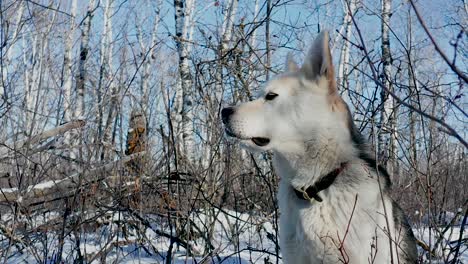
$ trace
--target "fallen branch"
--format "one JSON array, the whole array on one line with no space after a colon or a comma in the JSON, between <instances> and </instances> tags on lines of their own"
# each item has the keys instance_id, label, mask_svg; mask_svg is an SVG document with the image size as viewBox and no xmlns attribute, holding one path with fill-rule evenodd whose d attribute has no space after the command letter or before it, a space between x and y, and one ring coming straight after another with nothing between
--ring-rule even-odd
<instances>
[{"instance_id":1,"label":"fallen branch","mask_svg":"<svg viewBox=\"0 0 468 264\"><path fill-rule=\"evenodd\" d=\"M431 250L430 246L423 241L419 239L416 239L416 244L419 246L425 251L433 257L437 258L439 256L436 253L435 249L433 250Z\"/></svg>"},{"instance_id":2,"label":"fallen branch","mask_svg":"<svg viewBox=\"0 0 468 264\"><path fill-rule=\"evenodd\" d=\"M29 186L21 191L17 188L0 188L0 202L12 202L10 201L20 202L26 199L33 199L51 194L78 187L76 185L80 176L84 173L85 174L83 178L90 179L85 183L100 181L106 178L104 175L110 171L123 165L134 159L144 156L146 152L140 152L121 158L123 159L118 160L88 171L76 173L63 179L57 180L52 180ZM86 177L89 175L101 175L97 177Z\"/></svg>"},{"instance_id":3,"label":"fallen branch","mask_svg":"<svg viewBox=\"0 0 468 264\"><path fill-rule=\"evenodd\" d=\"M86 123L84 120L74 120L69 122L36 135L29 138L16 141L13 142L9 145L4 144L3 146L0 146L0 160L4 159L9 157L9 153L12 151L17 151L29 146L37 144L42 141L51 137L59 135L71 130L79 128L84 127Z\"/></svg>"}]
</instances>

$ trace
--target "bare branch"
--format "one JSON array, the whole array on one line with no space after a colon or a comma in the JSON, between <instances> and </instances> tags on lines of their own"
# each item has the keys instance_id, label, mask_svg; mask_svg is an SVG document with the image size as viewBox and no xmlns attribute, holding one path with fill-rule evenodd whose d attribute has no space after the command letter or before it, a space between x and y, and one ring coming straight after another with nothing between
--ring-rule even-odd
<instances>
[{"instance_id":1,"label":"bare branch","mask_svg":"<svg viewBox=\"0 0 468 264\"><path fill-rule=\"evenodd\" d=\"M468 149L468 142L454 129L449 125L440 119L426 113L420 109L414 107L400 98L393 92L388 89L379 80L377 72L366 47L365 42L358 24L357 23L354 16L351 16L357 32L361 43L362 49L368 62L370 68L372 72L372 78L375 84L380 87L384 89L389 94L399 103L412 110L418 113L424 117L434 121L442 126L447 130L447 134L454 137Z\"/></svg>"},{"instance_id":2,"label":"bare branch","mask_svg":"<svg viewBox=\"0 0 468 264\"><path fill-rule=\"evenodd\" d=\"M408 1L410 2L421 25L437 51L441 56L443 59L452 70L454 72L462 79L467 83L468 83L468 77L450 61L446 54L444 53L437 43L432 35L429 31L417 8L413 1L413 0Z\"/></svg>"}]
</instances>

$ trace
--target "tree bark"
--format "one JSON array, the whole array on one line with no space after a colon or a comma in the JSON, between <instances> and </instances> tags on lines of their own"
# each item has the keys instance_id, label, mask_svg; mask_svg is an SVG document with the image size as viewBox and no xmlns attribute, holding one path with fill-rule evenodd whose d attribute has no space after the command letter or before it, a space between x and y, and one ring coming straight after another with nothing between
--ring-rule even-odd
<instances>
[{"instance_id":1,"label":"tree bark","mask_svg":"<svg viewBox=\"0 0 468 264\"><path fill-rule=\"evenodd\" d=\"M65 39L64 61L63 80L64 104L64 121L67 122L71 120L72 116L72 110L71 108L72 102L72 56L73 40L75 33L76 26L75 24L75 20L77 5L77 0L72 0L72 4L70 12L71 17L70 18L70 25L69 32L67 32Z\"/></svg>"},{"instance_id":2,"label":"tree bark","mask_svg":"<svg viewBox=\"0 0 468 264\"><path fill-rule=\"evenodd\" d=\"M78 121L73 121L66 123L62 125L49 130L47 130L41 133L26 139L16 141L11 144L11 147L4 143L4 146L0 146L0 160L5 159L3 158L8 158L8 153L11 150L19 151L23 148L28 147L35 145L48 138L56 136L64 133L70 130L82 127L85 125L85 122L81 120L76 120Z\"/></svg>"},{"instance_id":3,"label":"tree bark","mask_svg":"<svg viewBox=\"0 0 468 264\"><path fill-rule=\"evenodd\" d=\"M349 83L348 79L349 69L349 56L351 43L352 23L352 16L355 12L356 6L355 0L344 0L349 2L349 4L344 4L345 15L344 20L345 38L341 52L340 57L340 63L338 71L338 82L341 87L338 87L345 91L349 91Z\"/></svg>"},{"instance_id":4,"label":"tree bark","mask_svg":"<svg viewBox=\"0 0 468 264\"><path fill-rule=\"evenodd\" d=\"M270 78L271 56L270 51L270 29L271 9L272 9L271 4L271 0L267 0L266 14L265 29L265 38L266 56L266 60L265 64L266 68L265 70L266 78L267 82Z\"/></svg>"},{"instance_id":5,"label":"tree bark","mask_svg":"<svg viewBox=\"0 0 468 264\"><path fill-rule=\"evenodd\" d=\"M75 111L74 115L78 119L85 120L85 101L84 97L85 93L85 82L87 78L86 65L89 53L89 36L91 29L91 24L94 13L95 5L95 0L89 0L88 9L86 15L83 22L83 26L81 30L80 58L79 63L79 74L77 80L76 86L77 94L77 99Z\"/></svg>"},{"instance_id":6,"label":"tree bark","mask_svg":"<svg viewBox=\"0 0 468 264\"><path fill-rule=\"evenodd\" d=\"M119 100L119 89L113 80L113 72L112 68L113 62L113 47L112 40L113 36L112 19L111 17L113 0L106 0L104 12L104 26L103 31L104 33L101 40L101 56L100 77L100 81L97 92L98 96L98 123L100 131L99 145L101 146L100 158L104 159L109 156L109 152L113 150L113 145L110 141L111 137L112 126L116 112L116 108ZM107 87L110 87L110 97L108 105L103 99L103 96L107 97ZM107 105L107 116L104 120L104 110ZM106 90L102 88L106 86Z\"/></svg>"},{"instance_id":7,"label":"tree bark","mask_svg":"<svg viewBox=\"0 0 468 264\"><path fill-rule=\"evenodd\" d=\"M77 5L77 0L73 0L72 3L70 13L70 24L69 31L66 35L65 41L64 60L64 66L62 79L63 95L64 122L69 122L72 118L73 113L71 108L72 104L72 83L73 79L72 72L72 57L73 41L75 34L76 25L75 24L75 20ZM72 134L66 133L65 135L64 144L70 146L72 145ZM74 151L68 152L70 158L76 158Z\"/></svg>"},{"instance_id":8,"label":"tree bark","mask_svg":"<svg viewBox=\"0 0 468 264\"><path fill-rule=\"evenodd\" d=\"M179 149L185 156L189 162L194 162L195 154L194 125L193 122L193 99L192 95L193 89L193 82L188 59L191 49L191 41L193 32L192 13L194 10L195 0L189 0L185 1L179 0L174 0L175 12L176 43L179 56L179 79L177 83L176 100L175 105L176 115L175 119L176 123L176 133L177 133Z\"/></svg>"},{"instance_id":9,"label":"tree bark","mask_svg":"<svg viewBox=\"0 0 468 264\"><path fill-rule=\"evenodd\" d=\"M391 72L392 62L390 44L390 34L391 0L382 0L382 21L381 28L382 40L381 44L383 68L382 83L386 88L381 90L380 130L379 137L379 153L390 174L393 175L396 165L396 134L396 119L395 111L396 111L393 98L389 98L389 94L386 89L393 91Z\"/></svg>"},{"instance_id":10,"label":"tree bark","mask_svg":"<svg viewBox=\"0 0 468 264\"><path fill-rule=\"evenodd\" d=\"M158 8L155 15L153 23L153 27L151 31L151 37L150 41L149 46L146 46L143 37L141 30L137 24L137 36L140 46L141 50L143 54L150 53L145 57L145 60L143 64L143 68L140 75L141 81L141 107L144 112L146 118L148 118L148 114L147 110L149 106L148 104L149 90L148 83L150 76L150 70L154 62L155 56L154 51L158 40L157 35L159 27L159 23L161 19L160 12L160 7L162 4L162 0L158 0L156 4Z\"/></svg>"},{"instance_id":11,"label":"tree bark","mask_svg":"<svg viewBox=\"0 0 468 264\"><path fill-rule=\"evenodd\" d=\"M17 27L13 31L11 37L7 39L3 45L7 50L4 57L1 62L2 64L0 69L1 73L0 88L0 99L4 99L6 101L8 97L8 94L6 90L6 85L5 83L7 79L8 74L9 66L11 62L11 56L13 51L12 44L17 41L20 32L22 27L20 25L21 21L23 17L24 9L24 5L23 1L19 1L17 6L18 10L15 18L14 25ZM11 45L8 47L5 45L7 44Z\"/></svg>"}]
</instances>

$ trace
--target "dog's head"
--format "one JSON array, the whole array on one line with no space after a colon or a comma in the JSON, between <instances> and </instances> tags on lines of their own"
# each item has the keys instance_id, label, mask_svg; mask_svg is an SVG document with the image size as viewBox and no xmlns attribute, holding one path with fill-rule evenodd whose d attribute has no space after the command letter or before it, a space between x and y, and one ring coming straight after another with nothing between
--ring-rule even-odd
<instances>
[{"instance_id":1,"label":"dog's head","mask_svg":"<svg viewBox=\"0 0 468 264\"><path fill-rule=\"evenodd\" d=\"M267 83L263 95L258 99L235 106L222 109L222 119L227 135L239 139L245 145L255 149L266 150L272 149L280 152L295 151L291 148L303 145L306 141L311 141L319 137L334 137L344 136L340 133L347 133L348 119L348 110L346 105L339 95L337 91L331 55L328 42L328 32L320 34L313 43L302 66L298 67L289 55L287 61L287 71Z\"/></svg>"}]
</instances>

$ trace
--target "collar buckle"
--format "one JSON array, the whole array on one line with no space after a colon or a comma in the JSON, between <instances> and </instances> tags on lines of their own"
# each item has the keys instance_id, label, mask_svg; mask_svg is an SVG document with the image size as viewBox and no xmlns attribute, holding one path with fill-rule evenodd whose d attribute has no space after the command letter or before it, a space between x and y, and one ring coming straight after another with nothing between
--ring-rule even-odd
<instances>
[{"instance_id":1,"label":"collar buckle","mask_svg":"<svg viewBox=\"0 0 468 264\"><path fill-rule=\"evenodd\" d=\"M345 162L340 164L340 166L326 175L322 177L313 185L307 187L303 187L299 189L292 187L297 197L302 200L306 200L312 202L315 200L322 203L323 199L318 195L319 192L324 190L330 187L338 175L345 169L348 164L349 163Z\"/></svg>"}]
</instances>

